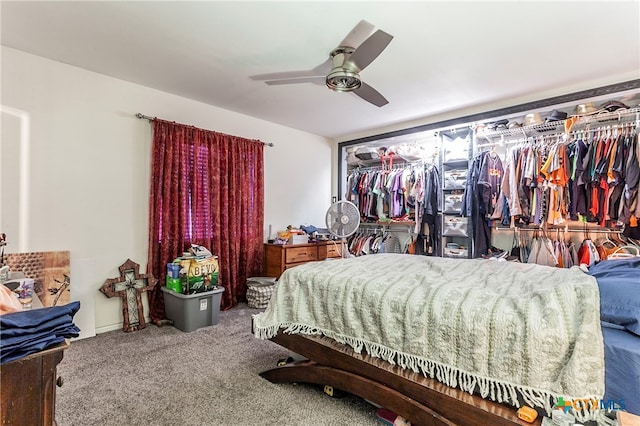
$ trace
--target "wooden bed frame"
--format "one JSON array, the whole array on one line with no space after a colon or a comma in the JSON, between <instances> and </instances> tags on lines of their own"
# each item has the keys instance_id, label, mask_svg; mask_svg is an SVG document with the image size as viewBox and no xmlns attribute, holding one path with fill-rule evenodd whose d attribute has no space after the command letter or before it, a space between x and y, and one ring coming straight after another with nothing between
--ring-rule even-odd
<instances>
[{"instance_id":1,"label":"wooden bed frame","mask_svg":"<svg viewBox=\"0 0 640 426\"><path fill-rule=\"evenodd\" d=\"M430 425L443 426L462 425L466 426L541 425L540 416L531 424L517 418L516 408L493 402L451 387L412 371L391 364L383 360L364 354L357 354L349 347L338 343L327 337L280 333L270 340L309 359L291 363L260 373L262 377L274 383L309 383L329 386L358 396L393 411L408 420L415 426L426 426Z\"/></svg>"}]
</instances>

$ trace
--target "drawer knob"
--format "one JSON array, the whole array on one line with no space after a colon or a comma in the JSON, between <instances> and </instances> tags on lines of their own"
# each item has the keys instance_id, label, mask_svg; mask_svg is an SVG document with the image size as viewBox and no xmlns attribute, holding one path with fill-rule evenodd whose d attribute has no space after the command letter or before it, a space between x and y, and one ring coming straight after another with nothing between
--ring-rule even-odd
<instances>
[{"instance_id":1,"label":"drawer knob","mask_svg":"<svg viewBox=\"0 0 640 426\"><path fill-rule=\"evenodd\" d=\"M62 376L59 376L56 381L56 385L59 387L62 387L64 383L64 378L63 380Z\"/></svg>"}]
</instances>

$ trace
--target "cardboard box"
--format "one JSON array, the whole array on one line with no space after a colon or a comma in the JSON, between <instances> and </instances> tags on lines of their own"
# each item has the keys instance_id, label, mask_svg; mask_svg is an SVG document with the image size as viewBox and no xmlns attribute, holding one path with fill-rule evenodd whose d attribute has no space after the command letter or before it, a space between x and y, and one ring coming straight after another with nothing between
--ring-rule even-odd
<instances>
[{"instance_id":1,"label":"cardboard box","mask_svg":"<svg viewBox=\"0 0 640 426\"><path fill-rule=\"evenodd\" d=\"M182 285L182 292L186 294L200 293L209 291L215 288L219 285L219 265L217 256L202 258L182 258L180 261L179 277Z\"/></svg>"},{"instance_id":2,"label":"cardboard box","mask_svg":"<svg viewBox=\"0 0 640 426\"><path fill-rule=\"evenodd\" d=\"M192 294L181 294L171 290L163 286L161 289L163 293L165 305L166 318L172 321L174 326L182 331L189 332L204 327L218 324L218 316L220 308L221 295L224 291L223 286L210 291Z\"/></svg>"}]
</instances>

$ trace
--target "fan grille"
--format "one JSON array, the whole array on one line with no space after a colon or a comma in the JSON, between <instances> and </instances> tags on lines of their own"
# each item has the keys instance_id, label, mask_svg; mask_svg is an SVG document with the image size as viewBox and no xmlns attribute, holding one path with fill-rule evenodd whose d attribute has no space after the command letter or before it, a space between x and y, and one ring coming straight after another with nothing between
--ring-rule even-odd
<instances>
[{"instance_id":1,"label":"fan grille","mask_svg":"<svg viewBox=\"0 0 640 426\"><path fill-rule=\"evenodd\" d=\"M330 206L326 215L326 221L327 229L334 235L339 238L345 238L356 232L360 223L360 214L356 205L348 201L338 201Z\"/></svg>"}]
</instances>

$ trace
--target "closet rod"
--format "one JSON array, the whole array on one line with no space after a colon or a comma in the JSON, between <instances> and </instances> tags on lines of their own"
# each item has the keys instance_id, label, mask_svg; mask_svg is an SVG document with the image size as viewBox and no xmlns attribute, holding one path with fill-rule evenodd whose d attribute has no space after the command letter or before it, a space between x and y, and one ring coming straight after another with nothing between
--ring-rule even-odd
<instances>
[{"instance_id":1,"label":"closet rod","mask_svg":"<svg viewBox=\"0 0 640 426\"><path fill-rule=\"evenodd\" d=\"M483 135L488 142L476 145L476 148L480 148L497 146L530 142L531 141L535 141L540 138L545 139L560 138L564 139L567 135L567 133L558 132L556 133L551 133L529 136L525 138L522 137L497 140L493 141L488 137ZM616 129L616 127L628 125L632 125L633 128L640 126L640 122L637 123L633 122L629 122L625 123L621 123L609 125L601 124L596 127L592 128L585 127L584 129L571 130L568 135L575 138L579 134L587 134L593 132L611 131Z\"/></svg>"},{"instance_id":2,"label":"closet rod","mask_svg":"<svg viewBox=\"0 0 640 426\"><path fill-rule=\"evenodd\" d=\"M370 166L358 168L354 168L354 169L348 171L348 174L350 174L357 171L361 172L376 171L386 171L399 170L411 167L420 166L419 164L413 164L411 165L407 164L403 164L405 165L401 165L395 166L395 165L390 169L387 168L383 169L382 166Z\"/></svg>"},{"instance_id":3,"label":"closet rod","mask_svg":"<svg viewBox=\"0 0 640 426\"><path fill-rule=\"evenodd\" d=\"M529 139L534 137L530 137L526 138L512 139L508 140L504 141L505 140L490 142L486 143L477 145L476 148L483 148L483 147L506 145L511 144L528 142Z\"/></svg>"},{"instance_id":4,"label":"closet rod","mask_svg":"<svg viewBox=\"0 0 640 426\"><path fill-rule=\"evenodd\" d=\"M506 230L513 231L517 230L526 231L534 231L550 233L554 233L557 231L561 232L578 233L594 233L598 234L613 233L619 234L623 232L623 230L615 230L593 229L589 228L585 229L577 229L573 228L569 229L559 228L547 228L546 231L541 228L523 228L515 227L517 228L501 227L497 227L493 229L500 230Z\"/></svg>"},{"instance_id":5,"label":"closet rod","mask_svg":"<svg viewBox=\"0 0 640 426\"><path fill-rule=\"evenodd\" d=\"M152 121L156 118L147 115L144 115L140 113L136 113L135 116L139 119L145 119L151 122ZM274 145L275 144L266 142L258 141L264 145L271 147L274 147Z\"/></svg>"},{"instance_id":6,"label":"closet rod","mask_svg":"<svg viewBox=\"0 0 640 426\"><path fill-rule=\"evenodd\" d=\"M416 222L410 221L407 222L401 222L381 223L377 223L361 222L359 226L381 227L414 227Z\"/></svg>"},{"instance_id":7,"label":"closet rod","mask_svg":"<svg viewBox=\"0 0 640 426\"><path fill-rule=\"evenodd\" d=\"M391 169L384 169L384 171L397 170L413 167L430 166L435 166L438 164L434 163L421 161L415 161L411 162L406 162L398 164L394 164ZM381 164L377 166L368 166L362 167L363 166L352 167L348 167L347 175L357 171L363 172L372 171L383 171Z\"/></svg>"}]
</instances>

